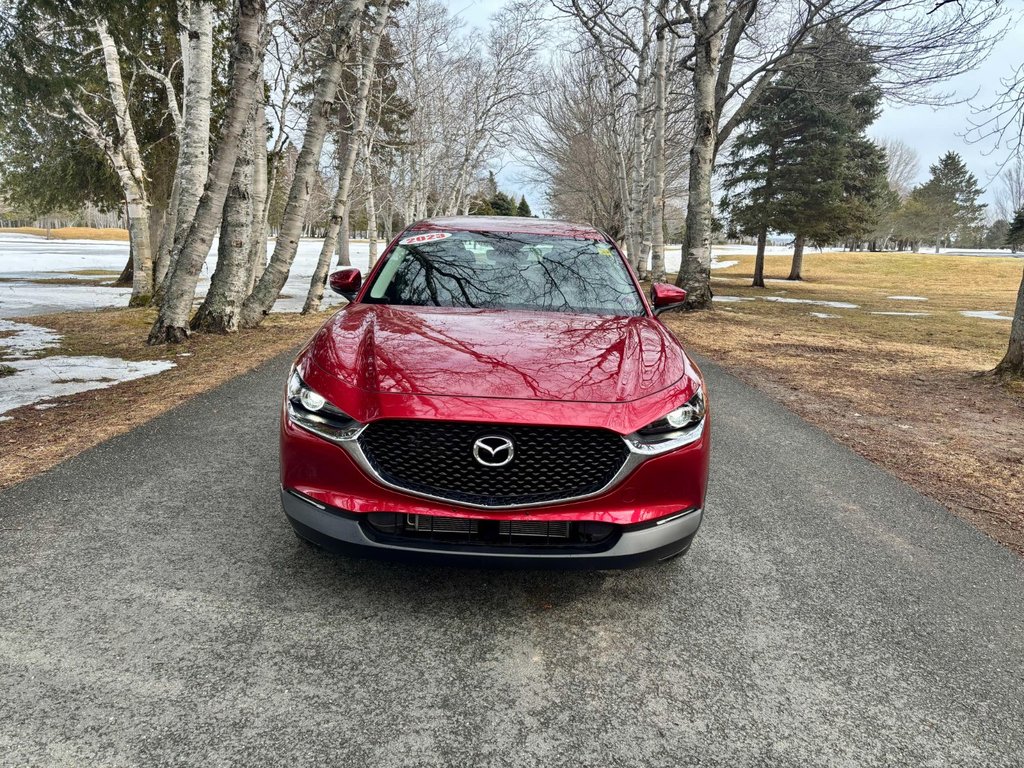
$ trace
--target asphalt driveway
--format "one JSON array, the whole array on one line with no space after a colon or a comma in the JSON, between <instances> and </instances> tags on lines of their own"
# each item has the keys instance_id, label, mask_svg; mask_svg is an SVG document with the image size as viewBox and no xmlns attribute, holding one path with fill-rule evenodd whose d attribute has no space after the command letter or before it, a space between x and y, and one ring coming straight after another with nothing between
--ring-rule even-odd
<instances>
[{"instance_id":1,"label":"asphalt driveway","mask_svg":"<svg viewBox=\"0 0 1024 768\"><path fill-rule=\"evenodd\" d=\"M289 361L281 358L0 496L0 765L9 766L686 766L1024 765L1024 567L1015 556L734 378L706 365L717 421L709 516L688 557L653 569L608 573L500 572L420 568L332 558L299 544L277 507L276 405Z\"/></svg>"}]
</instances>

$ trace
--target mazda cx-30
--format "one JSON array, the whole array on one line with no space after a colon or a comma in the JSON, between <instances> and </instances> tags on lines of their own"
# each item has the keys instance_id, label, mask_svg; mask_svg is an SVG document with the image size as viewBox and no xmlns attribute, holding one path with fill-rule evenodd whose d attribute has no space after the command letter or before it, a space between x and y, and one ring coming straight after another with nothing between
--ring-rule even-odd
<instances>
[{"instance_id":1,"label":"mazda cx-30","mask_svg":"<svg viewBox=\"0 0 1024 768\"><path fill-rule=\"evenodd\" d=\"M683 290L656 283L649 300L614 242L592 227L535 219L469 217L422 220L397 236L364 281L354 268L331 274L330 285L350 302L323 325L298 356L288 380L281 421L281 496L285 513L300 537L333 551L393 558L441 558L458 563L605 568L663 560L686 552L702 521L709 460L710 418L703 376L655 314L686 299Z\"/></svg>"}]
</instances>

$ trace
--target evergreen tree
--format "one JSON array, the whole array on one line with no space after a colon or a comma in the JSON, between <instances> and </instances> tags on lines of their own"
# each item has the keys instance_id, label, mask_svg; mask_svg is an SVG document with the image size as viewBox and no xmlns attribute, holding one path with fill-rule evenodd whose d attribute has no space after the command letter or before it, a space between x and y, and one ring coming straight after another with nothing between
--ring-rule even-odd
<instances>
[{"instance_id":1,"label":"evergreen tree","mask_svg":"<svg viewBox=\"0 0 1024 768\"><path fill-rule=\"evenodd\" d=\"M109 136L117 136L108 103L106 77L92 29L96 19L103 18L122 51L128 51L139 62L160 71L171 71L179 55L175 7L159 0L142 0L128 4L104 0L77 0L73 2L14 3L0 39L0 167L6 193L41 215L49 208L76 207L91 201L105 207L123 200L115 177L103 152L85 136L71 108L79 100ZM127 54L122 64L126 80L134 68L137 75L131 78L131 115L147 167L151 201L158 210L170 194L176 155L174 126L168 117L163 83L143 73ZM217 47L218 66L226 67L227 44ZM219 83L215 97L226 95L226 83ZM215 98L215 112L222 106Z\"/></svg>"},{"instance_id":2,"label":"evergreen tree","mask_svg":"<svg viewBox=\"0 0 1024 768\"><path fill-rule=\"evenodd\" d=\"M489 200L483 199L485 200L473 200L469 207L469 214L475 216L494 216L495 214Z\"/></svg>"},{"instance_id":3,"label":"evergreen tree","mask_svg":"<svg viewBox=\"0 0 1024 768\"><path fill-rule=\"evenodd\" d=\"M998 219L989 226L981 242L982 247L988 249L999 249L1007 246L1010 227L1010 222L1004 219Z\"/></svg>"},{"instance_id":4,"label":"evergreen tree","mask_svg":"<svg viewBox=\"0 0 1024 768\"><path fill-rule=\"evenodd\" d=\"M866 48L853 42L844 26L831 24L817 33L751 110L743 130L734 143L726 186L733 194L729 211L731 224L758 238L758 255L755 265L754 285L763 287L763 255L769 229L795 234L791 279L800 279L803 248L806 241L824 243L870 236L876 224L886 192L884 154L863 133L876 118L881 94L874 81L877 71ZM843 68L817 66L826 50L832 58L840 52L847 63Z\"/></svg>"},{"instance_id":5,"label":"evergreen tree","mask_svg":"<svg viewBox=\"0 0 1024 768\"><path fill-rule=\"evenodd\" d=\"M485 193L487 198L491 198L498 194L499 192L495 175L493 171L488 171L488 178L485 184Z\"/></svg>"},{"instance_id":6,"label":"evergreen tree","mask_svg":"<svg viewBox=\"0 0 1024 768\"><path fill-rule=\"evenodd\" d=\"M517 208L517 215L521 217L532 217L533 214L525 196L521 196L521 198Z\"/></svg>"},{"instance_id":7,"label":"evergreen tree","mask_svg":"<svg viewBox=\"0 0 1024 768\"><path fill-rule=\"evenodd\" d=\"M499 191L492 196L489 203L494 215L501 216L516 216L518 211L517 203L508 195Z\"/></svg>"},{"instance_id":8,"label":"evergreen tree","mask_svg":"<svg viewBox=\"0 0 1024 768\"><path fill-rule=\"evenodd\" d=\"M1024 243L1024 206L1015 213L1014 220L1009 225L1005 240L1005 245L1010 247L1013 253L1017 253Z\"/></svg>"},{"instance_id":9,"label":"evergreen tree","mask_svg":"<svg viewBox=\"0 0 1024 768\"><path fill-rule=\"evenodd\" d=\"M986 205L977 201L982 192L975 177L967 168L961 157L956 152L948 152L935 164L930 167L931 176L927 182L913 191L910 196L920 205L915 225L923 238L935 244L935 253L939 252L943 242L967 240L982 224L982 219Z\"/></svg>"},{"instance_id":10,"label":"evergreen tree","mask_svg":"<svg viewBox=\"0 0 1024 768\"><path fill-rule=\"evenodd\" d=\"M781 182L785 175L780 169L780 157L789 137L784 121L782 91L777 87L770 91L767 97L754 105L745 128L737 137L732 149L725 186L734 196L724 197L722 206L728 215L731 225L740 231L757 237L757 251L753 281L753 286L764 287L763 271L764 255L768 231L779 218L776 206Z\"/></svg>"}]
</instances>

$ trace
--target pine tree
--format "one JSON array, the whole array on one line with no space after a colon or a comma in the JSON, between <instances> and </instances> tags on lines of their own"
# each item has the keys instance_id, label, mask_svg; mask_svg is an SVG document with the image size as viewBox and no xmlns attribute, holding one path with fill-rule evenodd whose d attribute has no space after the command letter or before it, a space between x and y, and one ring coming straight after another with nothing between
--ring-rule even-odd
<instances>
[{"instance_id":1,"label":"pine tree","mask_svg":"<svg viewBox=\"0 0 1024 768\"><path fill-rule=\"evenodd\" d=\"M517 208L517 216L531 218L533 214L525 196L521 196L521 198Z\"/></svg>"},{"instance_id":2,"label":"pine tree","mask_svg":"<svg viewBox=\"0 0 1024 768\"><path fill-rule=\"evenodd\" d=\"M1009 225L1005 240L1005 245L1010 247L1013 253L1017 253L1024 243L1024 206L1015 213L1014 219Z\"/></svg>"},{"instance_id":3,"label":"pine tree","mask_svg":"<svg viewBox=\"0 0 1024 768\"><path fill-rule=\"evenodd\" d=\"M915 225L925 239L935 243L935 253L939 252L943 242L964 239L981 226L986 205L977 201L982 192L975 176L968 170L961 157L956 152L947 152L938 162L930 167L931 176L927 182L913 191L910 196L921 206Z\"/></svg>"},{"instance_id":4,"label":"pine tree","mask_svg":"<svg viewBox=\"0 0 1024 768\"><path fill-rule=\"evenodd\" d=\"M754 285L763 287L763 254L769 228L795 234L791 279L800 279L803 248L806 241L823 243L869 235L878 217L884 190L884 155L863 133L877 117L880 91L873 81L877 72L867 49L853 42L845 27L831 24L817 33L751 110L744 129L734 143L726 186L734 194L729 209L731 224L758 238L758 256L755 263ZM841 68L816 66L826 49L832 58L841 52L848 65Z\"/></svg>"},{"instance_id":5,"label":"pine tree","mask_svg":"<svg viewBox=\"0 0 1024 768\"><path fill-rule=\"evenodd\" d=\"M982 240L982 247L989 249L1000 249L1009 245L1008 238L1010 230L1010 222L1004 219L997 219L988 228Z\"/></svg>"},{"instance_id":6,"label":"pine tree","mask_svg":"<svg viewBox=\"0 0 1024 768\"><path fill-rule=\"evenodd\" d=\"M495 175L493 171L488 171L488 178L485 184L485 193L488 198L494 197L499 191Z\"/></svg>"},{"instance_id":7,"label":"pine tree","mask_svg":"<svg viewBox=\"0 0 1024 768\"><path fill-rule=\"evenodd\" d=\"M499 191L492 196L489 202L495 216L513 216L517 215L517 205L513 199L508 195Z\"/></svg>"}]
</instances>

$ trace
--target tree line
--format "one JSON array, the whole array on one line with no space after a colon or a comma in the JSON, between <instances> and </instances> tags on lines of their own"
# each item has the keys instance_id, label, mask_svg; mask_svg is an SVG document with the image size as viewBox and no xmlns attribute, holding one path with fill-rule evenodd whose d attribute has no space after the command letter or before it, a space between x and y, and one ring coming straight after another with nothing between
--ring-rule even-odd
<instances>
[{"instance_id":1,"label":"tree line","mask_svg":"<svg viewBox=\"0 0 1024 768\"><path fill-rule=\"evenodd\" d=\"M369 234L372 263L383 239L410 222L429 216L477 212L532 214L524 198L514 202L487 177L487 166L510 140L514 122L534 84L533 62L539 48L532 7L512 1L494 16L486 31L471 30L438 1L181 0L171 3L150 0L125 6L105 0L35 0L5 4L0 11L0 182L8 206L40 214L92 205L124 212L131 243L132 305L159 307L150 343L177 342L193 331L227 332L260 324L280 294L295 259L299 239L314 230L324 240L303 311L317 310L332 260L349 264L348 234L354 217ZM211 287L197 312L191 312L199 274L214 242L218 251Z\"/></svg>"},{"instance_id":2,"label":"tree line","mask_svg":"<svg viewBox=\"0 0 1024 768\"><path fill-rule=\"evenodd\" d=\"M593 222L618 238L641 276L662 279L667 233L681 235L683 261L675 282L688 290L689 309L710 308L711 244L721 220L763 238L769 227L792 231L799 247L827 239L892 244L951 241L976 223L979 213L967 196L939 215L947 189L970 185L953 156L939 160L932 181L903 193L890 183L895 159L863 136L883 100L920 103L935 99L934 85L973 66L1002 33L1003 7L983 0L950 3L934 0L554 0L550 3L510 0L483 30L472 30L438 0L145 0L127 5L106 0L13 0L0 8L0 165L4 194L19 206L49 212L84 202L123 210L131 237L133 303L158 306L150 343L178 342L194 330L220 332L259 325L279 295L294 262L299 239L315 223L323 244L304 308L318 308L331 262L349 263L348 235L355 219L370 235L371 261L395 229L423 217L506 209L487 173L515 154L547 188L550 214ZM220 244L213 284L198 312L191 311L199 273L215 240ZM728 199L717 211L714 187L725 174Z\"/></svg>"}]
</instances>

